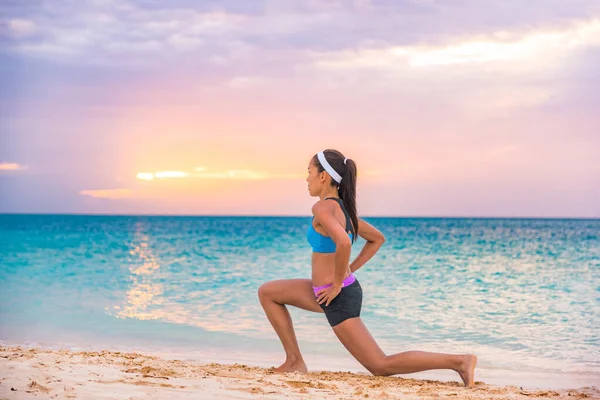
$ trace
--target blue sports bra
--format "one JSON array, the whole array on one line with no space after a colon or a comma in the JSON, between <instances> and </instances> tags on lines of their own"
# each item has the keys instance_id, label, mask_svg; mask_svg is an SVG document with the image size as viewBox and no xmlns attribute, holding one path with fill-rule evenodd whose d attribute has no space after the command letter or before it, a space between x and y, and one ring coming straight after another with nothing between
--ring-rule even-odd
<instances>
[{"instance_id":1,"label":"blue sports bra","mask_svg":"<svg viewBox=\"0 0 600 400\"><path fill-rule=\"evenodd\" d=\"M322 253L334 253L336 250L336 245L334 241L328 236L323 235L315 230L312 221L314 220L314 216L309 225L307 233L307 239L312 248L313 252ZM342 200L338 198L326 198L335 200L339 203L341 208L345 215L346 219L346 229L352 242L353 240L353 230L350 218L344 207Z\"/></svg>"}]
</instances>

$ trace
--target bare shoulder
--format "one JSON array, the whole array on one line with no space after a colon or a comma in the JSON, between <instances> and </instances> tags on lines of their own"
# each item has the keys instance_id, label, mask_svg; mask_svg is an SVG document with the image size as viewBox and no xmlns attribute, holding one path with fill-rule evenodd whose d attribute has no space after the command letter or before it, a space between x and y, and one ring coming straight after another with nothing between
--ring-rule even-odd
<instances>
[{"instance_id":1,"label":"bare shoulder","mask_svg":"<svg viewBox=\"0 0 600 400\"><path fill-rule=\"evenodd\" d=\"M336 204L334 202L325 200L319 200L313 205L312 210L313 215L317 217L317 219L319 215L328 214L332 213Z\"/></svg>"}]
</instances>

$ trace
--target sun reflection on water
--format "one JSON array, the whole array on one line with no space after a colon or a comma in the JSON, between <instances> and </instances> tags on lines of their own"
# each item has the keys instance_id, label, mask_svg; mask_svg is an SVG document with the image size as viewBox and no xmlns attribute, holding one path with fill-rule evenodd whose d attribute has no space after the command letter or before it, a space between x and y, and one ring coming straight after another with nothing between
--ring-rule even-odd
<instances>
[{"instance_id":1,"label":"sun reflection on water","mask_svg":"<svg viewBox=\"0 0 600 400\"><path fill-rule=\"evenodd\" d=\"M132 284L126 294L125 304L116 315L118 318L133 318L142 320L159 319L160 317L151 311L152 306L163 304L164 299L162 295L164 291L162 285L151 276L160 270L160 265L158 260L153 254L149 245L149 236L142 231L142 223L136 223L136 230L133 241L131 244L132 248L129 253L134 259L130 267Z\"/></svg>"}]
</instances>

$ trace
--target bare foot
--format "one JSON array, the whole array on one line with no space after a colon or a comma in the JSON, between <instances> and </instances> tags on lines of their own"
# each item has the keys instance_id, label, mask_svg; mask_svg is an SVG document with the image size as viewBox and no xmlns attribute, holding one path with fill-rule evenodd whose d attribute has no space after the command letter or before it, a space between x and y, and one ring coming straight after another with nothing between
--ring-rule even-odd
<instances>
[{"instance_id":1,"label":"bare foot","mask_svg":"<svg viewBox=\"0 0 600 400\"><path fill-rule=\"evenodd\" d=\"M473 354L470 354L461 356L462 358L460 366L455 370L460 376L464 383L466 387L472 387L474 384L474 370L476 366L477 362L477 356Z\"/></svg>"},{"instance_id":2,"label":"bare foot","mask_svg":"<svg viewBox=\"0 0 600 400\"><path fill-rule=\"evenodd\" d=\"M283 373L286 372L301 372L306 373L307 371L307 367L304 361L302 360L293 360L295 361L290 360L286 360L282 365L274 369L275 372Z\"/></svg>"}]
</instances>

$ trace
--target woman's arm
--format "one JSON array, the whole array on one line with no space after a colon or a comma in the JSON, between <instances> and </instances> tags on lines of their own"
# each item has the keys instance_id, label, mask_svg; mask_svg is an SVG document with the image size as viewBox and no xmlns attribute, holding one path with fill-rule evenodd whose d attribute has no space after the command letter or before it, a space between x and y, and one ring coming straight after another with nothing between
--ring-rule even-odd
<instances>
[{"instance_id":1,"label":"woman's arm","mask_svg":"<svg viewBox=\"0 0 600 400\"><path fill-rule=\"evenodd\" d=\"M329 201L321 200L314 205L312 210L315 217L331 239L335 242L336 246L335 261L335 268L333 286L341 289L347 268L350 260L351 248L351 241L348 235L335 217L334 213L336 205L333 201Z\"/></svg>"},{"instance_id":2,"label":"woman's arm","mask_svg":"<svg viewBox=\"0 0 600 400\"><path fill-rule=\"evenodd\" d=\"M350 265L351 272L354 272L360 268L370 260L376 253L385 241L385 237L381 232L371 225L363 220L359 218L359 236L363 238L367 241L360 253Z\"/></svg>"}]
</instances>

